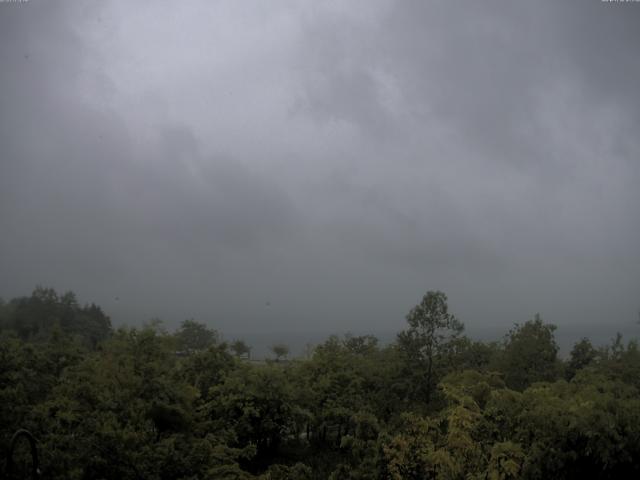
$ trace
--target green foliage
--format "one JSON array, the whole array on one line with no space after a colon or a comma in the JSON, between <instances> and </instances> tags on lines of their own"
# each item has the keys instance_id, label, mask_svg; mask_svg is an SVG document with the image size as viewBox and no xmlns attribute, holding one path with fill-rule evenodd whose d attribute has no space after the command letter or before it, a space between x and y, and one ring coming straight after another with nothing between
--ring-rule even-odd
<instances>
[{"instance_id":1,"label":"green foliage","mask_svg":"<svg viewBox=\"0 0 640 480\"><path fill-rule=\"evenodd\" d=\"M281 464L276 464L272 465L268 468L267 472L259 477L260 480L311 480L312 474L311 468L302 463L296 463L293 467Z\"/></svg>"},{"instance_id":2,"label":"green foliage","mask_svg":"<svg viewBox=\"0 0 640 480\"><path fill-rule=\"evenodd\" d=\"M188 351L197 351L204 350L218 342L219 338L218 334L215 330L208 328L205 324L197 322L191 318L183 321L175 335L178 341L178 345L181 350Z\"/></svg>"},{"instance_id":3,"label":"green foliage","mask_svg":"<svg viewBox=\"0 0 640 480\"><path fill-rule=\"evenodd\" d=\"M22 340L46 341L55 329L67 335L79 337L87 346L94 348L101 342L108 338L112 331L109 317L102 312L101 308L93 304L80 306L73 292L68 292L59 296L52 288L37 287L30 297L16 298L1 307L0 324L3 330L13 330Z\"/></svg>"},{"instance_id":4,"label":"green foliage","mask_svg":"<svg viewBox=\"0 0 640 480\"><path fill-rule=\"evenodd\" d=\"M378 339L374 336L370 335L358 336L354 336L350 334L347 334L342 342L344 346L350 353L364 355L374 353L378 348Z\"/></svg>"},{"instance_id":5,"label":"green foliage","mask_svg":"<svg viewBox=\"0 0 640 480\"><path fill-rule=\"evenodd\" d=\"M587 338L584 338L575 344L570 353L570 359L567 365L566 372L566 376L568 380L574 377L576 373L594 362L598 356L598 352Z\"/></svg>"},{"instance_id":6,"label":"green foliage","mask_svg":"<svg viewBox=\"0 0 640 480\"><path fill-rule=\"evenodd\" d=\"M235 355L240 358L245 357L248 359L250 358L251 348L242 340L235 340L230 344L230 348Z\"/></svg>"},{"instance_id":7,"label":"green foliage","mask_svg":"<svg viewBox=\"0 0 640 480\"><path fill-rule=\"evenodd\" d=\"M474 370L466 370L459 372L455 372L448 375L442 380L440 386L449 400L454 399L460 402L464 399L471 399L479 408L484 408L490 399L493 391L506 388L501 375L495 372L489 372L485 373Z\"/></svg>"},{"instance_id":8,"label":"green foliage","mask_svg":"<svg viewBox=\"0 0 640 480\"><path fill-rule=\"evenodd\" d=\"M225 435L210 433L202 429L204 418L199 418L198 408L199 398L197 389L180 379L177 373L178 360L173 352L171 339L152 330L120 329L100 352L90 355L81 363L65 371L48 400L39 405L31 412L30 425L39 435L51 475L69 478L104 477L133 478L188 478L205 475L207 471L229 465L234 466L239 455L227 446Z\"/></svg>"},{"instance_id":9,"label":"green foliage","mask_svg":"<svg viewBox=\"0 0 640 480\"><path fill-rule=\"evenodd\" d=\"M576 376L570 384L561 381L551 384L542 384L523 392L521 413L517 416L515 436L526 446L528 454L522 474L527 478L572 478L587 477L593 472L601 472L600 478L634 478L640 471L636 460L640 451L640 402L637 389L617 381L611 381L597 375L587 373Z\"/></svg>"},{"instance_id":10,"label":"green foliage","mask_svg":"<svg viewBox=\"0 0 640 480\"><path fill-rule=\"evenodd\" d=\"M488 480L507 480L519 478L523 461L525 456L520 445L514 443L510 441L495 443L491 450L487 476Z\"/></svg>"},{"instance_id":11,"label":"green foliage","mask_svg":"<svg viewBox=\"0 0 640 480\"><path fill-rule=\"evenodd\" d=\"M233 369L237 368L237 363L228 352L225 344L219 344L210 347L204 351L185 356L182 361L177 366L179 376L191 385L198 389L200 397L204 400L210 399L210 389L215 386L219 385Z\"/></svg>"},{"instance_id":12,"label":"green foliage","mask_svg":"<svg viewBox=\"0 0 640 480\"><path fill-rule=\"evenodd\" d=\"M619 334L609 346L596 350L586 338L575 344L563 374L552 327L538 317L510 331L502 345L476 342L462 335L462 324L449 313L444 293L430 291L407 317L409 328L391 345L381 346L375 336L330 337L305 360L259 362L243 360L248 348L244 342L220 343L216 331L191 319L182 323L177 332L169 333L155 320L140 328L110 329L107 318L97 306L80 307L72 293L60 296L50 289L37 289L32 296L0 303L0 446L4 451L17 428L28 428L38 440L44 478L65 479L111 478L156 480L213 478L279 480L486 479L640 478L640 349L636 340L624 342Z\"/></svg>"},{"instance_id":13,"label":"green foliage","mask_svg":"<svg viewBox=\"0 0 640 480\"><path fill-rule=\"evenodd\" d=\"M460 336L453 342L451 350L451 355L449 359L451 367L457 370L473 369L480 371L487 371L495 368L502 352L497 342L486 343L472 340L466 336Z\"/></svg>"},{"instance_id":14,"label":"green foliage","mask_svg":"<svg viewBox=\"0 0 640 480\"><path fill-rule=\"evenodd\" d=\"M243 365L228 374L222 383L211 388L205 410L208 417L215 428L232 430L235 434L234 446L255 445L260 462L265 456L273 454L288 435L295 431L294 414L294 406L291 400L292 394L286 371L276 365L264 365L257 367Z\"/></svg>"},{"instance_id":15,"label":"green foliage","mask_svg":"<svg viewBox=\"0 0 640 480\"><path fill-rule=\"evenodd\" d=\"M271 350L276 357L276 361L279 361L286 358L289 355L290 351L289 347L285 344L279 343L279 344L272 345Z\"/></svg>"},{"instance_id":16,"label":"green foliage","mask_svg":"<svg viewBox=\"0 0 640 480\"><path fill-rule=\"evenodd\" d=\"M436 442L439 432L439 426L435 421L406 413L403 417L402 431L386 441L383 447L385 469L389 478L394 480L435 478L438 459L435 454L436 448Z\"/></svg>"},{"instance_id":17,"label":"green foliage","mask_svg":"<svg viewBox=\"0 0 640 480\"><path fill-rule=\"evenodd\" d=\"M599 362L596 369L612 378L620 380L625 383L633 385L640 391L640 348L637 340L631 340L625 345L622 340L622 336L618 334L610 346L606 347L599 352L598 357Z\"/></svg>"},{"instance_id":18,"label":"green foliage","mask_svg":"<svg viewBox=\"0 0 640 480\"><path fill-rule=\"evenodd\" d=\"M560 365L557 355L559 350L552 333L557 329L554 325L544 323L538 314L534 319L528 321L522 325L517 325L507 334L501 368L505 373L505 381L510 388L521 391L533 383L540 381L552 381L558 378L560 374Z\"/></svg>"},{"instance_id":19,"label":"green foliage","mask_svg":"<svg viewBox=\"0 0 640 480\"><path fill-rule=\"evenodd\" d=\"M443 292L435 291L429 291L424 296L420 303L413 308L406 317L410 328L398 334L398 344L406 359L408 384L409 388L408 394L413 398L430 402L437 382L444 372L448 370L453 362L460 336L464 329L464 325L453 315L448 312L447 296Z\"/></svg>"}]
</instances>

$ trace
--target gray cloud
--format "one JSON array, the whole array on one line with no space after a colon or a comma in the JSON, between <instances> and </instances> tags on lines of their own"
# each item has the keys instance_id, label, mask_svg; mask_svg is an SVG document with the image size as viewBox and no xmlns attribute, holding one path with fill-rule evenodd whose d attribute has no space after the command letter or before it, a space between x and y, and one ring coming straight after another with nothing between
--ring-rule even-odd
<instances>
[{"instance_id":1,"label":"gray cloud","mask_svg":"<svg viewBox=\"0 0 640 480\"><path fill-rule=\"evenodd\" d=\"M402 329L403 316L426 289L441 288L450 294L452 307L471 328L522 321L538 310L557 324L634 321L640 286L639 152L640 68L637 58L639 8L635 4L471 2L270 3L126 4L107 2L86 4L35 2L0 5L0 208L0 296L24 295L38 282L77 291L81 299L102 303L117 321L141 321L155 314L173 322L192 315L232 332L361 330L381 331Z\"/></svg>"}]
</instances>

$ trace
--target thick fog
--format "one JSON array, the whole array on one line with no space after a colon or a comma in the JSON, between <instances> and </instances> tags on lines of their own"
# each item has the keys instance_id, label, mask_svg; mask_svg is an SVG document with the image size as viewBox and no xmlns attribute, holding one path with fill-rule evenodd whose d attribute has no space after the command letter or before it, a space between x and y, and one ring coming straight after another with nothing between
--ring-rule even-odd
<instances>
[{"instance_id":1,"label":"thick fog","mask_svg":"<svg viewBox=\"0 0 640 480\"><path fill-rule=\"evenodd\" d=\"M640 301L640 3L588 1L222 1L84 2L34 1L0 4L0 298L28 295L37 284L75 292L81 302L98 302L116 323L138 324L157 316L171 325L190 317L230 333L307 332L383 332L403 329L404 316L428 289L445 290L451 309L474 332L528 320L537 312L558 326L636 325Z\"/></svg>"}]
</instances>

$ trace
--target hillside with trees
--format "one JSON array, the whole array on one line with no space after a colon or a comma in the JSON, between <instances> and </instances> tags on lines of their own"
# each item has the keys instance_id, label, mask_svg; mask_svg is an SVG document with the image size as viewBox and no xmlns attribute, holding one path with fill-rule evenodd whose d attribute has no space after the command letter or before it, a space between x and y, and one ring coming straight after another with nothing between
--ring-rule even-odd
<instances>
[{"instance_id":1,"label":"hillside with trees","mask_svg":"<svg viewBox=\"0 0 640 480\"><path fill-rule=\"evenodd\" d=\"M640 478L640 351L636 340L626 341L618 335L609 345L595 346L586 338L578 340L567 359L559 357L554 328L539 316L513 327L499 342L478 342L465 335L463 323L451 313L445 293L430 290L408 314L406 327L392 344L381 345L375 336L331 336L306 359L291 358L287 345L273 345L274 360L258 361L250 359L251 347L239 339L226 344L217 331L193 319L185 320L175 332L167 332L156 320L139 327L113 328L107 315L97 305L80 305L74 294L39 288L30 296L0 302L0 449L8 451L14 432L26 428L36 440L41 479L260 479L264 480L347 479L493 479ZM16 442L10 466L3 458L0 468L6 478L30 478L31 458L26 441Z\"/></svg>"}]
</instances>

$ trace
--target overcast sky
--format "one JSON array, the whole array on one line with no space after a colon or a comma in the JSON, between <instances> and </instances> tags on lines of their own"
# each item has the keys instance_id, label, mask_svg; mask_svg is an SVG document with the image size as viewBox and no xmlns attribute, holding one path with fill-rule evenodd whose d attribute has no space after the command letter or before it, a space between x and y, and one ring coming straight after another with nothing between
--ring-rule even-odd
<instances>
[{"instance_id":1,"label":"overcast sky","mask_svg":"<svg viewBox=\"0 0 640 480\"><path fill-rule=\"evenodd\" d=\"M640 3L604 3L599 0L567 1L175 1L32 1L0 4L0 298L28 295L37 284L76 292L81 302L98 302L116 322L138 323L157 316L172 324L191 316L226 332L315 331L396 331L404 327L404 316L428 289L445 290L451 308L471 330L526 321L537 312L556 325L636 322L640 305Z\"/></svg>"}]
</instances>

